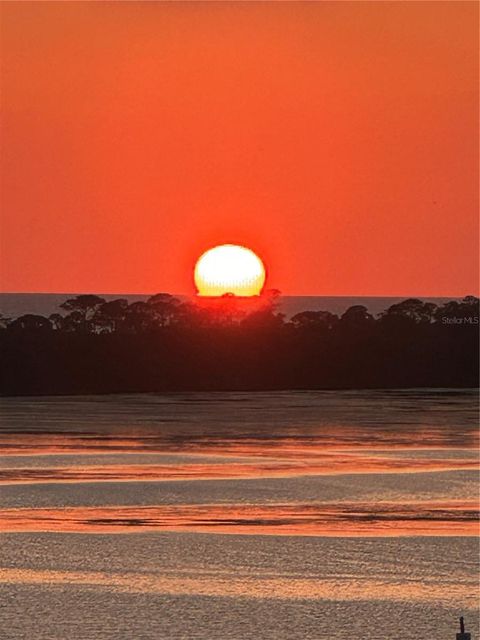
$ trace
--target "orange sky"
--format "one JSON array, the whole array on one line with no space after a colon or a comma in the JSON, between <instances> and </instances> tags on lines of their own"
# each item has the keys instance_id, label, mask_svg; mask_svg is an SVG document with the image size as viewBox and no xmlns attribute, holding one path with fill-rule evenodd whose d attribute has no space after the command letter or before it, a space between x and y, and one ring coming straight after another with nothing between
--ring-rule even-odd
<instances>
[{"instance_id":1,"label":"orange sky","mask_svg":"<svg viewBox=\"0 0 480 640\"><path fill-rule=\"evenodd\" d=\"M239 243L248 245L266 260L270 275L268 285L288 294L351 295L461 295L478 292L477 164L477 4L473 2L315 2L303 3L3 2L2 7L3 102L0 287L3 291L116 292L193 291L192 274L195 258L212 244Z\"/></svg>"}]
</instances>

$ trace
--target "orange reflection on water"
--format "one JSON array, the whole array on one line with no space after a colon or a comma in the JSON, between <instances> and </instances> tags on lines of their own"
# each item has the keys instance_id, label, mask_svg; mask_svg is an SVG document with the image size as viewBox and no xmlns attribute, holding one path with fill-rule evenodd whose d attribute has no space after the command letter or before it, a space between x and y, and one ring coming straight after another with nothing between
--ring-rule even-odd
<instances>
[{"instance_id":1,"label":"orange reflection on water","mask_svg":"<svg viewBox=\"0 0 480 640\"><path fill-rule=\"evenodd\" d=\"M478 535L478 502L462 500L437 502L411 502L407 504L380 502L362 502L311 504L236 505L169 505L138 507L134 506L110 507L32 508L5 509L0 512L0 528L4 531L41 531L95 533L121 533L144 530L167 530L218 533L329 536L389 536L434 535L439 536Z\"/></svg>"},{"instance_id":2,"label":"orange reflection on water","mask_svg":"<svg viewBox=\"0 0 480 640\"><path fill-rule=\"evenodd\" d=\"M474 458L415 458L356 454L352 452L324 452L315 456L303 458L253 459L246 462L212 462L205 458L202 463L194 461L190 463L148 464L115 464L61 467L52 466L16 467L0 469L0 483L6 484L58 482L66 483L70 482L135 481L162 481L208 479L238 479L243 478L312 476L323 475L447 471L462 469L475 469L479 466Z\"/></svg>"},{"instance_id":3,"label":"orange reflection on water","mask_svg":"<svg viewBox=\"0 0 480 640\"><path fill-rule=\"evenodd\" d=\"M477 429L454 430L431 426L413 426L400 430L379 428L366 431L364 427L348 425L332 425L321 431L315 428L304 430L291 428L288 433L276 434L258 434L254 432L241 432L235 433L231 431L196 433L180 425L160 430L156 427L126 428L87 431L57 432L53 431L7 432L0 433L0 455L45 455L60 454L145 453L230 456L239 457L309 457L322 456L328 450L366 450L419 451L437 449L453 449L478 450L479 436Z\"/></svg>"},{"instance_id":4,"label":"orange reflection on water","mask_svg":"<svg viewBox=\"0 0 480 640\"><path fill-rule=\"evenodd\" d=\"M224 597L268 598L294 600L390 600L397 601L446 603L450 605L453 599L461 608L476 607L476 585L461 584L456 580L447 581L444 577L441 584L411 580L399 582L377 579L368 579L363 576L360 581L342 577L327 580L314 576L298 577L298 575L281 574L277 576L263 575L262 569L255 569L254 574L238 571L216 569L205 572L197 566L194 574L176 569L170 572L163 568L161 573L141 573L129 572L125 574L84 571L14 569L1 567L2 582L9 584L66 585L83 585L123 593L157 593L175 595L196 595Z\"/></svg>"}]
</instances>

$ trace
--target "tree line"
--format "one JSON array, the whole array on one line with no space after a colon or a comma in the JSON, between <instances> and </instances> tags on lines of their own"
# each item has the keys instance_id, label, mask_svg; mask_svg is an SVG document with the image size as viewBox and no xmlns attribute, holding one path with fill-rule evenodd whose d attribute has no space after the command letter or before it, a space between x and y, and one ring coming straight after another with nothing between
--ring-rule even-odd
<instances>
[{"instance_id":1,"label":"tree line","mask_svg":"<svg viewBox=\"0 0 480 640\"><path fill-rule=\"evenodd\" d=\"M47 317L28 313L14 319L0 318L0 392L4 395L104 393L147 391L232 390L324 388L469 387L478 386L478 337L479 299L473 296L439 305L417 299L405 299L374 317L364 305L353 305L340 315L325 311L303 311L288 319L279 310L279 291L270 291L259 297L244 299L229 294L216 298L182 301L168 293L159 293L145 300L131 303L122 298L108 301L98 295L82 295L66 300L61 306L63 313L55 313Z\"/></svg>"}]
</instances>

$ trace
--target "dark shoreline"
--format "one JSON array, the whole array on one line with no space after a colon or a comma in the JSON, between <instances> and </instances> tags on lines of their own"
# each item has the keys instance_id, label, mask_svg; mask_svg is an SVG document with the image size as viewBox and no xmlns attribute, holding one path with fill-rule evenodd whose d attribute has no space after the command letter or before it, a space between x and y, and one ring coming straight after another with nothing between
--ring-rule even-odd
<instances>
[{"instance_id":1,"label":"dark shoreline","mask_svg":"<svg viewBox=\"0 0 480 640\"><path fill-rule=\"evenodd\" d=\"M129 303L122 299L107 301L93 295L68 300L62 305L67 315L52 314L49 318L28 314L13 320L4 319L0 334L0 396L29 396L178 392L385 389L432 388L477 388L479 383L479 364L478 299L471 296L460 302L452 301L440 306L413 298L394 305L374 318L363 305L353 305L340 316L327 311L303 311L288 320L278 310L278 295L274 292L269 296L253 299L240 299L230 296L204 301L200 304L183 303L169 294L158 294L144 302Z\"/></svg>"},{"instance_id":2,"label":"dark shoreline","mask_svg":"<svg viewBox=\"0 0 480 640\"><path fill-rule=\"evenodd\" d=\"M413 391L431 390L437 392L451 393L468 391L479 392L479 387L464 386L450 387L436 387L432 386L412 387L406 386L404 387L351 387L285 388L238 388L208 389L190 388L172 390L168 389L149 391L121 390L112 392L106 391L85 392L81 391L75 392L66 392L32 393L27 395L23 393L9 394L0 393L0 399L30 398L34 399L92 397L113 397L127 395L165 395L200 394L204 393L213 394L243 393L256 394L275 392L284 393L292 392L299 393L346 391L376 391L380 392Z\"/></svg>"}]
</instances>

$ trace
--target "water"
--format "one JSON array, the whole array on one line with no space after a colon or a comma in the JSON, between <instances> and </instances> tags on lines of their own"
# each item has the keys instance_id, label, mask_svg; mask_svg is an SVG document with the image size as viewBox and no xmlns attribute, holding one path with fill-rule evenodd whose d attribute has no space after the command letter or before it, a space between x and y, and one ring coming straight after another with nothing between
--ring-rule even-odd
<instances>
[{"instance_id":1,"label":"water","mask_svg":"<svg viewBox=\"0 0 480 640\"><path fill-rule=\"evenodd\" d=\"M392 305L412 296L396 297L353 297L337 296L333 297L323 296L281 296L279 310L290 317L301 311L310 310L326 310L340 315L351 306L359 304L365 305L372 314L378 314ZM0 314L8 318L15 318L28 313L48 316L53 313L66 313L59 307L66 299L74 297L77 293L0 293ZM146 300L149 295L131 294L99 294L107 300L119 298L126 298L130 303L141 300ZM426 301L430 301L440 305L450 300L454 300L459 298L428 298L417 296ZM177 296L181 299L186 296Z\"/></svg>"},{"instance_id":2,"label":"water","mask_svg":"<svg viewBox=\"0 0 480 640\"><path fill-rule=\"evenodd\" d=\"M421 389L400 391L156 394L69 398L3 398L0 435L1 639L164 640L266 640L345 639L372 640L429 638L454 640L458 615L464 615L474 638L478 638L478 455L477 392Z\"/></svg>"}]
</instances>

